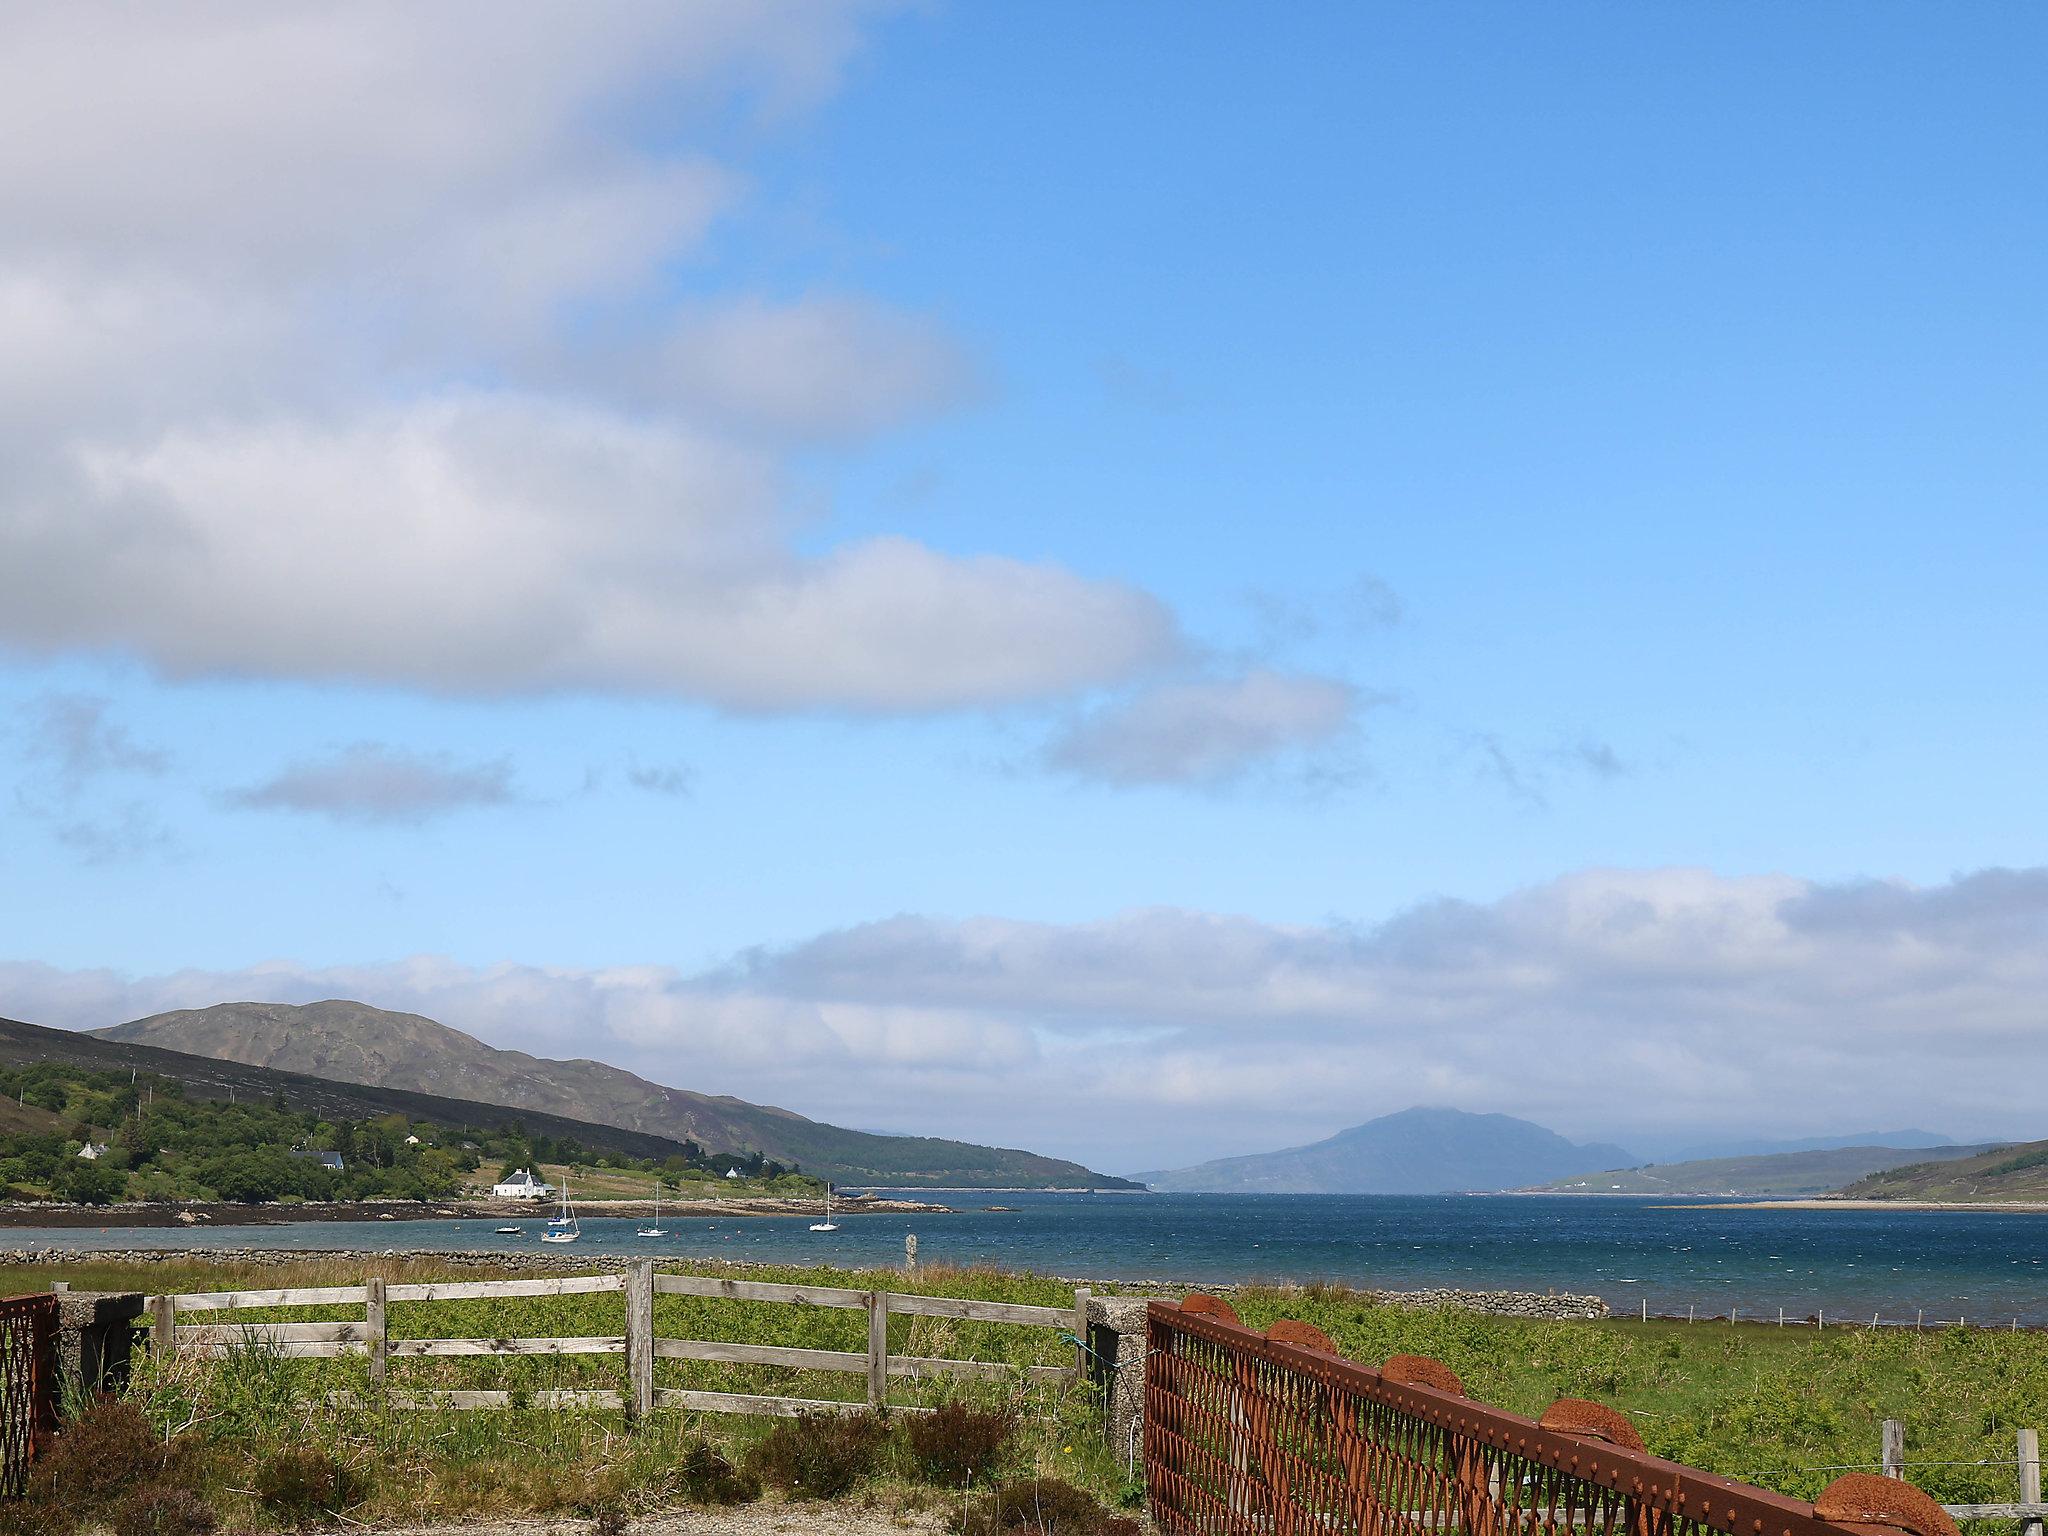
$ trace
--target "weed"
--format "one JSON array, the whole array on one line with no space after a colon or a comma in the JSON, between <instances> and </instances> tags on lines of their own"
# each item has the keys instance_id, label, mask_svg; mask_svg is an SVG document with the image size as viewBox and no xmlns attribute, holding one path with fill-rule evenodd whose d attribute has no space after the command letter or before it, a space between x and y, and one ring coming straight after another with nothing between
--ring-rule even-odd
<instances>
[{"instance_id":1,"label":"weed","mask_svg":"<svg viewBox=\"0 0 2048 1536\"><path fill-rule=\"evenodd\" d=\"M596 1512L592 1518L588 1536L627 1536L630 1520L623 1506L616 1504L609 1504Z\"/></svg>"},{"instance_id":2,"label":"weed","mask_svg":"<svg viewBox=\"0 0 2048 1536\"><path fill-rule=\"evenodd\" d=\"M1015 1430L1014 1416L1004 1409L978 1409L958 1400L944 1404L929 1414L911 1417L904 1431L911 1458L926 1480L952 1487L987 1481L996 1469Z\"/></svg>"},{"instance_id":3,"label":"weed","mask_svg":"<svg viewBox=\"0 0 2048 1536\"><path fill-rule=\"evenodd\" d=\"M115 1536L212 1536L219 1526L211 1507L190 1489L162 1484L149 1484L134 1490L116 1506L111 1522Z\"/></svg>"},{"instance_id":4,"label":"weed","mask_svg":"<svg viewBox=\"0 0 2048 1536\"><path fill-rule=\"evenodd\" d=\"M727 1505L749 1502L760 1497L761 1478L738 1467L703 1440L695 1440L685 1446L677 1463L676 1472L681 1491L691 1503Z\"/></svg>"},{"instance_id":5,"label":"weed","mask_svg":"<svg viewBox=\"0 0 2048 1536\"><path fill-rule=\"evenodd\" d=\"M1138 1536L1139 1522L1128 1516L1112 1514L1086 1492L1058 1479L1040 1478L1008 1484L964 1512L959 1528L963 1536Z\"/></svg>"},{"instance_id":6,"label":"weed","mask_svg":"<svg viewBox=\"0 0 2048 1536\"><path fill-rule=\"evenodd\" d=\"M842 1496L874 1470L889 1433L886 1421L871 1412L846 1415L806 1413L779 1423L753 1448L750 1466L762 1479L786 1490L793 1498L826 1499Z\"/></svg>"},{"instance_id":7,"label":"weed","mask_svg":"<svg viewBox=\"0 0 2048 1536\"><path fill-rule=\"evenodd\" d=\"M360 1483L351 1470L326 1452L312 1446L282 1449L265 1459L257 1469L254 1486L258 1499L270 1513L290 1523L305 1524L327 1519L360 1499Z\"/></svg>"}]
</instances>

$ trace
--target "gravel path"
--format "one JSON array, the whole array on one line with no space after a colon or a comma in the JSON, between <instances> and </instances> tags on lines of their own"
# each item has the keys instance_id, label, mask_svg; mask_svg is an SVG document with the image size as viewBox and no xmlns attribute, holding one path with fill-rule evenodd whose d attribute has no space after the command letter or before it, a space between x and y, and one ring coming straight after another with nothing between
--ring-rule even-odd
<instances>
[{"instance_id":1,"label":"gravel path","mask_svg":"<svg viewBox=\"0 0 2048 1536\"><path fill-rule=\"evenodd\" d=\"M629 1527L631 1536L935 1536L946 1527L936 1511L904 1512L842 1504L819 1505L758 1503L727 1508L694 1508L634 1520ZM458 1524L378 1528L377 1536L588 1536L593 1524L587 1519L515 1519Z\"/></svg>"}]
</instances>

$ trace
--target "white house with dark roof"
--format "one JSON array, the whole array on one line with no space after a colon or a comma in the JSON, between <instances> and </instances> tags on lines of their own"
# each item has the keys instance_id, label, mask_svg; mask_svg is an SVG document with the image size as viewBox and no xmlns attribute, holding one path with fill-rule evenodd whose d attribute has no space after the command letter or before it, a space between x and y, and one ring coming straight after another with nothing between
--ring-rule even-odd
<instances>
[{"instance_id":1,"label":"white house with dark roof","mask_svg":"<svg viewBox=\"0 0 2048 1536\"><path fill-rule=\"evenodd\" d=\"M508 1178L494 1185L492 1193L494 1197L506 1199L545 1199L553 1193L553 1188L527 1170L519 1168Z\"/></svg>"}]
</instances>

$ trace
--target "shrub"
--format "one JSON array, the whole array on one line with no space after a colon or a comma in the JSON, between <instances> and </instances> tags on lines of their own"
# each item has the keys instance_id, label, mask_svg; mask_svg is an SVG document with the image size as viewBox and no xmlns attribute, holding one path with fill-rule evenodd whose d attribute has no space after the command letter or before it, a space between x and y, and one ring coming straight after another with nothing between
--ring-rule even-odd
<instances>
[{"instance_id":1,"label":"shrub","mask_svg":"<svg viewBox=\"0 0 2048 1536\"><path fill-rule=\"evenodd\" d=\"M758 1477L738 1467L702 1440L694 1440L687 1445L677 1465L681 1491L691 1503L729 1505L752 1501L760 1496L761 1483Z\"/></svg>"},{"instance_id":2,"label":"shrub","mask_svg":"<svg viewBox=\"0 0 2048 1536\"><path fill-rule=\"evenodd\" d=\"M808 1413L778 1423L752 1450L750 1466L762 1478L798 1498L833 1498L842 1495L873 1470L889 1433L886 1423L875 1413L847 1415Z\"/></svg>"},{"instance_id":3,"label":"shrub","mask_svg":"<svg viewBox=\"0 0 2048 1536\"><path fill-rule=\"evenodd\" d=\"M1042 1478L1007 1484L967 1511L959 1525L963 1536L1139 1536L1139 1523L1130 1517L1112 1514L1085 1492L1058 1479Z\"/></svg>"},{"instance_id":4,"label":"shrub","mask_svg":"<svg viewBox=\"0 0 2048 1536\"><path fill-rule=\"evenodd\" d=\"M111 1523L115 1536L212 1536L217 1529L217 1520L210 1506L190 1489L164 1484L149 1484L134 1490L116 1507Z\"/></svg>"},{"instance_id":5,"label":"shrub","mask_svg":"<svg viewBox=\"0 0 2048 1536\"><path fill-rule=\"evenodd\" d=\"M951 1487L990 1479L1014 1430L1014 1420L1007 1411L978 1409L961 1402L950 1402L929 1414L912 1417L904 1427L910 1453L922 1477Z\"/></svg>"},{"instance_id":6,"label":"shrub","mask_svg":"<svg viewBox=\"0 0 2048 1536\"><path fill-rule=\"evenodd\" d=\"M265 1508L277 1517L292 1523L306 1524L325 1518L358 1501L362 1494L356 1475L345 1465L318 1448L300 1447L279 1451L259 1464L254 1481L254 1491Z\"/></svg>"},{"instance_id":7,"label":"shrub","mask_svg":"<svg viewBox=\"0 0 2048 1536\"><path fill-rule=\"evenodd\" d=\"M94 1401L57 1435L45 1452L31 1466L24 1497L14 1512L21 1513L29 1528L59 1536L97 1517L103 1517L127 1494L145 1485L177 1486L189 1480L189 1459L185 1443L161 1441L135 1406L109 1397Z\"/></svg>"}]
</instances>

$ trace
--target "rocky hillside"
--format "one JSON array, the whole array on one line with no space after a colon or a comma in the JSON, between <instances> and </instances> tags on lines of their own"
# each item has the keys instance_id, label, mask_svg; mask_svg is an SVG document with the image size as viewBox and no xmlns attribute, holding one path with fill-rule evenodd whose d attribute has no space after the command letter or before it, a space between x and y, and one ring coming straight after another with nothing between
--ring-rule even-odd
<instances>
[{"instance_id":1,"label":"rocky hillside","mask_svg":"<svg viewBox=\"0 0 2048 1536\"><path fill-rule=\"evenodd\" d=\"M782 1109L664 1086L599 1061L549 1059L496 1048L431 1019L344 999L304 1005L229 1003L156 1015L96 1032L100 1037L356 1083L405 1088L610 1124L672 1138L693 1140L711 1151L756 1152L839 1182L936 1186L1129 1188L1128 1183L1069 1162L1026 1152L930 1138L879 1135L834 1127Z\"/></svg>"},{"instance_id":2,"label":"rocky hillside","mask_svg":"<svg viewBox=\"0 0 2048 1536\"><path fill-rule=\"evenodd\" d=\"M1141 1175L1153 1188L1168 1191L1306 1193L1438 1193L1514 1189L1564 1175L1629 1161L1629 1155L1611 1144L1578 1145L1536 1124L1505 1115L1468 1113L1449 1109L1415 1108L1363 1123L1313 1144L1267 1153L1220 1159L1192 1167Z\"/></svg>"}]
</instances>

